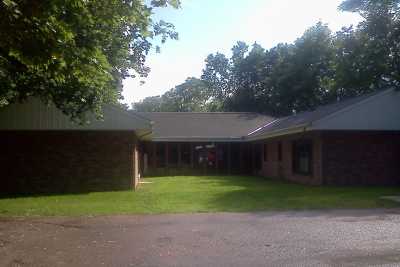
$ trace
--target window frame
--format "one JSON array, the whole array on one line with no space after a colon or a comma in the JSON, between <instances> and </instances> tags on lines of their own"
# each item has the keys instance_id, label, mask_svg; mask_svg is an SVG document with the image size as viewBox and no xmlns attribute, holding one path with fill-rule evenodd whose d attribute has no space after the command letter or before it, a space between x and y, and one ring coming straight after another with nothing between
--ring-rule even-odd
<instances>
[{"instance_id":1,"label":"window frame","mask_svg":"<svg viewBox=\"0 0 400 267\"><path fill-rule=\"evenodd\" d=\"M308 140L299 140L293 141L292 146L292 161L293 159L292 169L293 173L302 175L311 176L313 175L313 142L314 141L306 139ZM308 171L302 170L301 167L300 160L301 162L301 157L304 157L304 155L307 155L307 159Z\"/></svg>"},{"instance_id":2,"label":"window frame","mask_svg":"<svg viewBox=\"0 0 400 267\"><path fill-rule=\"evenodd\" d=\"M173 167L177 167L179 164L179 144L177 143L169 143L167 149L168 147L168 159L167 166Z\"/></svg>"}]
</instances>

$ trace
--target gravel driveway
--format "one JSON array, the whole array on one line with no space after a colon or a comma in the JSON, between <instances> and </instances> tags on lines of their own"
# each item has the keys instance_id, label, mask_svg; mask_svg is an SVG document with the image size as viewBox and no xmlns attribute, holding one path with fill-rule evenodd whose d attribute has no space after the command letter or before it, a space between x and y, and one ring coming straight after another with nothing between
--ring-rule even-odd
<instances>
[{"instance_id":1,"label":"gravel driveway","mask_svg":"<svg viewBox=\"0 0 400 267\"><path fill-rule=\"evenodd\" d=\"M86 217L28 218L0 218L0 266L230 266L396 266L400 266L400 210L344 210L338 211L239 213L192 214Z\"/></svg>"}]
</instances>

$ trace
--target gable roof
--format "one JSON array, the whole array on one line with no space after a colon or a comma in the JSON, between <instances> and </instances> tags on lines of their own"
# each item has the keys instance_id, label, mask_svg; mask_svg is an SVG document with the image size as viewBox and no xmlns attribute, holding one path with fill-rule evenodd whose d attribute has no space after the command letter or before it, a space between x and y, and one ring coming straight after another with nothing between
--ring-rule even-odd
<instances>
[{"instance_id":1,"label":"gable roof","mask_svg":"<svg viewBox=\"0 0 400 267\"><path fill-rule=\"evenodd\" d=\"M315 110L303 112L285 117L277 119L271 123L268 122L255 131L249 133L245 138L252 139L256 139L277 133L296 129L301 128L309 127L315 122L319 121L328 117L333 116L342 111L352 108L364 102L374 98L378 96L386 94L390 92L395 92L393 88L388 90L380 91L356 97L350 98L334 103L317 107ZM311 131L311 128L307 129ZM323 128L319 129L323 131Z\"/></svg>"},{"instance_id":2,"label":"gable roof","mask_svg":"<svg viewBox=\"0 0 400 267\"><path fill-rule=\"evenodd\" d=\"M80 125L72 122L69 117L64 114L52 104L48 105L44 104L39 98L28 98L25 102L12 104L0 109L0 130L134 130L140 133L151 132L151 122L143 117L137 116L116 106L109 105L103 106L103 120L97 120L93 114L89 116L90 124Z\"/></svg>"},{"instance_id":3,"label":"gable roof","mask_svg":"<svg viewBox=\"0 0 400 267\"><path fill-rule=\"evenodd\" d=\"M343 130L400 130L400 106L398 102L400 98L400 92L393 89L390 89L347 99L334 103L318 107L312 111L303 112L281 118L275 118L257 113L221 112L133 112L137 115L153 121L153 134L147 138L153 141L250 141L267 139L279 135L283 135L312 130L332 130L336 129ZM393 114L387 118L386 114Z\"/></svg>"},{"instance_id":4,"label":"gable roof","mask_svg":"<svg viewBox=\"0 0 400 267\"><path fill-rule=\"evenodd\" d=\"M255 130L261 125L274 120L274 118L260 114L254 113L220 112L139 112L135 114L153 121L153 132L151 140L156 141L239 141L250 132Z\"/></svg>"}]
</instances>

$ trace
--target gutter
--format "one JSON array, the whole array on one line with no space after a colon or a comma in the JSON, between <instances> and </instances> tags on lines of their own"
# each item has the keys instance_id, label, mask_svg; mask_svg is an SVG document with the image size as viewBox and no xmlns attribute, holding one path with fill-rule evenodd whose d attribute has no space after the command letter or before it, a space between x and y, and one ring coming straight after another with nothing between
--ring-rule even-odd
<instances>
[{"instance_id":1,"label":"gutter","mask_svg":"<svg viewBox=\"0 0 400 267\"><path fill-rule=\"evenodd\" d=\"M247 134L247 136L249 136L269 126L273 124L279 120L281 119L276 119L272 121L263 126L258 128Z\"/></svg>"},{"instance_id":2,"label":"gutter","mask_svg":"<svg viewBox=\"0 0 400 267\"><path fill-rule=\"evenodd\" d=\"M136 137L139 139L140 140L144 137L151 135L153 132L154 131L150 131L146 133Z\"/></svg>"},{"instance_id":3,"label":"gutter","mask_svg":"<svg viewBox=\"0 0 400 267\"><path fill-rule=\"evenodd\" d=\"M311 123L302 124L295 127L288 127L290 128L281 129L266 133L262 135L257 136L249 137L250 133L246 136L238 137L224 138L218 137L214 138L190 137L192 138L184 137L175 137L171 138L167 137L163 138L164 137L154 138L150 140L153 142L247 142L254 141L263 140L279 136L305 132L312 130L311 125L313 124ZM257 132L258 130L253 131ZM143 135L146 136L147 134Z\"/></svg>"},{"instance_id":4,"label":"gutter","mask_svg":"<svg viewBox=\"0 0 400 267\"><path fill-rule=\"evenodd\" d=\"M162 138L164 137L157 137L159 138L154 138L150 141L157 142L241 142L245 141L243 137L233 137L229 138L219 137L214 137L216 138L210 137L206 138L200 137L168 137Z\"/></svg>"},{"instance_id":5,"label":"gutter","mask_svg":"<svg viewBox=\"0 0 400 267\"><path fill-rule=\"evenodd\" d=\"M295 127L290 127L273 131L266 133L262 135L251 137L249 137L249 135L245 137L245 140L250 141L254 141L267 139L284 135L288 135L291 134L304 132L312 130L312 123L305 123L307 124L302 124Z\"/></svg>"}]
</instances>

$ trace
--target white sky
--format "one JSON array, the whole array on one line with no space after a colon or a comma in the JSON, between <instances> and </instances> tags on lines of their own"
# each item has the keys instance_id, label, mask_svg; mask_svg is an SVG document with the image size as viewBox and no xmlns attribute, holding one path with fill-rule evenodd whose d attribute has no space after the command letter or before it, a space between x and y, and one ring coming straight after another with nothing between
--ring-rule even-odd
<instances>
[{"instance_id":1,"label":"white sky","mask_svg":"<svg viewBox=\"0 0 400 267\"><path fill-rule=\"evenodd\" d=\"M125 79L124 84L124 102L128 104L141 100L148 96L159 95L181 83L188 77L199 77L204 66L204 61L207 55L218 51L230 55L230 49L238 41L244 41L250 45L256 42L260 44L265 48L270 48L281 42L292 42L303 34L305 30L319 21L326 22L333 31L338 31L344 26L355 25L360 21L360 17L355 14L341 12L336 9L342 0L231 0L182 0L182 8L178 10L168 9L157 9L155 15L156 19L163 19L174 24L179 34L179 41L169 41L161 47L161 53L150 53L147 60L147 65L151 68L151 72L145 80L145 85L139 85L139 79Z\"/></svg>"}]
</instances>

